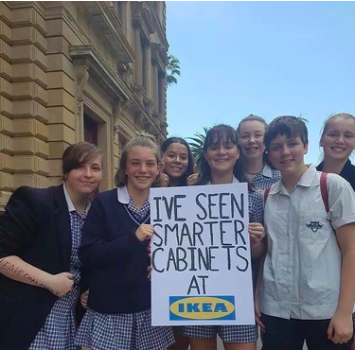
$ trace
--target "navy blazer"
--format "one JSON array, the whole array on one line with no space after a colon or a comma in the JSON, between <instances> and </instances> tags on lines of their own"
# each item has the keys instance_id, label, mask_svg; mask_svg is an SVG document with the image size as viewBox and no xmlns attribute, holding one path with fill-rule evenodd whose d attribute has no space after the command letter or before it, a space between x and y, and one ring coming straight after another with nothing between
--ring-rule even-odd
<instances>
[{"instance_id":1,"label":"navy blazer","mask_svg":"<svg viewBox=\"0 0 355 351\"><path fill-rule=\"evenodd\" d=\"M151 300L150 281L147 277L148 273L147 269L150 264L147 249L148 241L140 242L135 233L141 222L149 223L148 218L149 214L139 222L132 218L124 204L119 202L117 196L117 188L99 194L95 199L90 209L83 228L82 241L79 250L79 257L84 267L89 285L89 291L88 306L97 312L113 314L118 313L133 313L151 308Z\"/></svg>"},{"instance_id":2,"label":"navy blazer","mask_svg":"<svg viewBox=\"0 0 355 351\"><path fill-rule=\"evenodd\" d=\"M70 219L67 205L62 185L42 189L38 189L22 186L14 192L5 208L6 212L0 215L0 259L12 255L17 255L28 263L50 274L57 274L63 272L69 272L71 251L71 240ZM0 349L27 349L43 325L54 304L58 298L46 289L29 285L12 280L0 274Z\"/></svg>"}]
</instances>

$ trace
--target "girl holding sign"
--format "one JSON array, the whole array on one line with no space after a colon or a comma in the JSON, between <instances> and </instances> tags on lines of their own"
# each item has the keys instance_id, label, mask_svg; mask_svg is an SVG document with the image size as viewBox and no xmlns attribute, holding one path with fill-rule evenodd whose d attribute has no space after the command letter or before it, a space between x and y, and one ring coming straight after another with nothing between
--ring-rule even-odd
<instances>
[{"instance_id":1,"label":"girl holding sign","mask_svg":"<svg viewBox=\"0 0 355 351\"><path fill-rule=\"evenodd\" d=\"M87 272L90 293L88 300L88 309L79 328L77 337L76 344L85 348L94 349L165 349L174 342L173 333L171 327L151 327L151 292L150 281L147 276L147 269L150 263L147 253L147 246L154 231L150 223L150 206L148 198L151 186L155 185L158 181L160 163L159 150L153 137L148 134L142 133L133 138L125 147L122 153L116 179L117 188L103 193L99 194L93 203L83 230L82 244L79 250L79 256Z\"/></svg>"},{"instance_id":2,"label":"girl holding sign","mask_svg":"<svg viewBox=\"0 0 355 351\"><path fill-rule=\"evenodd\" d=\"M188 179L193 174L194 162L191 150L188 143L183 138L175 137L170 137L163 142L161 146L161 150L163 158L164 168L164 173L161 172L162 186L184 186L188 185ZM175 342L169 349L187 350L189 346L189 342L188 338L181 335L179 327L173 327Z\"/></svg>"},{"instance_id":3,"label":"girl holding sign","mask_svg":"<svg viewBox=\"0 0 355 351\"><path fill-rule=\"evenodd\" d=\"M217 125L209 130L206 136L204 146L204 155L201 162L201 168L197 185L238 183L247 181L243 169L237 139L237 133L232 127L225 125ZM181 327L181 332L190 338L191 349L216 349L216 335L218 334L224 343L225 349L256 349L257 327L254 325L224 325L222 326L191 326ZM262 224L263 218L263 202L262 195L251 189L249 191L249 219L250 217L249 231L251 242L252 258L259 258L263 252L264 248L262 240L264 236L264 229Z\"/></svg>"},{"instance_id":4,"label":"girl holding sign","mask_svg":"<svg viewBox=\"0 0 355 351\"><path fill-rule=\"evenodd\" d=\"M238 141L244 163L245 175L253 189L261 193L267 188L282 178L280 172L274 168L268 158L264 143L264 135L267 128L267 123L263 118L251 114L240 121L237 129L238 137Z\"/></svg>"}]
</instances>

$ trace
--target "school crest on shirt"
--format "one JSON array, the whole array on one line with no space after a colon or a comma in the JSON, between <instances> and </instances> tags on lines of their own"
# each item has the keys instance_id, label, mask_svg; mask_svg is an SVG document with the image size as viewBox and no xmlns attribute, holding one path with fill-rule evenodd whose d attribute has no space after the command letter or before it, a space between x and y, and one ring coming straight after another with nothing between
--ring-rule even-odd
<instances>
[{"instance_id":1,"label":"school crest on shirt","mask_svg":"<svg viewBox=\"0 0 355 351\"><path fill-rule=\"evenodd\" d=\"M310 221L310 223L306 224L307 227L311 229L314 233L318 231L318 230L323 228L325 226L318 221Z\"/></svg>"}]
</instances>

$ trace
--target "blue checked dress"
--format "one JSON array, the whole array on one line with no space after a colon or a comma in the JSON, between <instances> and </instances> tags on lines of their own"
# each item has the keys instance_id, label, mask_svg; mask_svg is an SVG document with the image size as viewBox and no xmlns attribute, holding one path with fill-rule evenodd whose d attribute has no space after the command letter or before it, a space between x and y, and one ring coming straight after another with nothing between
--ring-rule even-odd
<instances>
[{"instance_id":1,"label":"blue checked dress","mask_svg":"<svg viewBox=\"0 0 355 351\"><path fill-rule=\"evenodd\" d=\"M269 176L266 176L263 174L263 170L260 172L249 182L252 188L256 191L262 194L264 190L272 185L281 179L281 174L279 171L268 166L269 172ZM245 175L247 179L249 178L247 173L245 173Z\"/></svg>"},{"instance_id":2,"label":"blue checked dress","mask_svg":"<svg viewBox=\"0 0 355 351\"><path fill-rule=\"evenodd\" d=\"M258 330L256 325L229 325L217 326L201 325L195 326L181 326L176 329L178 333L183 336L196 339L212 339L218 334L224 343L249 343L256 342L258 335ZM248 191L249 207L249 218L251 222L263 223L263 197L258 191ZM253 283L255 287L257 274L258 264L254 259L252 263Z\"/></svg>"},{"instance_id":3,"label":"blue checked dress","mask_svg":"<svg viewBox=\"0 0 355 351\"><path fill-rule=\"evenodd\" d=\"M281 174L278 170L274 169L269 166L265 164L264 168L250 181L250 185L254 191L258 193L263 194L264 190L270 187L281 179ZM254 218L250 217L250 222L256 222L263 223L263 206L258 205L258 200L254 199L251 204L255 207L254 214ZM255 259L253 262L253 283L255 288L257 279L259 267L259 259ZM251 193L253 198L256 196ZM248 179L248 176L245 172L245 174ZM249 196L249 203L250 201L250 195Z\"/></svg>"},{"instance_id":4,"label":"blue checked dress","mask_svg":"<svg viewBox=\"0 0 355 351\"><path fill-rule=\"evenodd\" d=\"M90 349L97 350L162 350L166 349L175 342L173 335L172 328L168 327L151 327L151 309L134 313L127 313L107 314L97 312L89 308L84 317L79 328L75 342L78 347L84 346ZM138 210L131 198L125 206L129 216L138 224L143 224L148 217L147 216L150 209L150 204L147 199L141 208Z\"/></svg>"},{"instance_id":5,"label":"blue checked dress","mask_svg":"<svg viewBox=\"0 0 355 351\"><path fill-rule=\"evenodd\" d=\"M72 350L76 349L74 342L76 334L75 310L80 294L79 285L81 269L81 264L78 257L78 250L81 240L81 231L87 214L85 211L81 216L76 210L70 212L70 218L72 241L72 245L70 265L70 273L72 273L74 277L74 285L72 290L63 297L57 300L47 318L43 326L28 349L32 350Z\"/></svg>"}]
</instances>

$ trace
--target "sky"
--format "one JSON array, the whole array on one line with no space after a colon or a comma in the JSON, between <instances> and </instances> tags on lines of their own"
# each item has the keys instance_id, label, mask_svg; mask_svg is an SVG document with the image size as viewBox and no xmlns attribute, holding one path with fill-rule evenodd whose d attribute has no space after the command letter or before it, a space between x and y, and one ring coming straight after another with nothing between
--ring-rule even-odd
<instances>
[{"instance_id":1,"label":"sky","mask_svg":"<svg viewBox=\"0 0 355 351\"><path fill-rule=\"evenodd\" d=\"M252 113L261 116L268 122L279 115L291 115L300 116L308 120L309 140L309 151L306 157L307 162L318 163L321 157L319 145L320 131L324 121L329 115L340 112L355 114L355 2L233 2L199 1L189 2L167 1L167 35L169 43L169 51L180 60L181 72L177 85L173 85L168 88L168 113L167 118L169 136L191 137L197 132L202 132L204 126L210 127L219 123L225 123L235 127L241 119Z\"/></svg>"}]
</instances>

